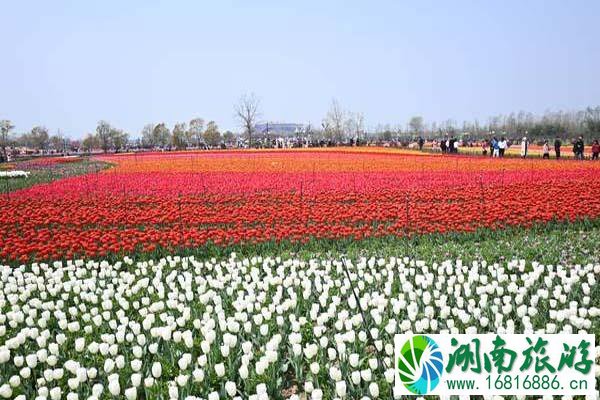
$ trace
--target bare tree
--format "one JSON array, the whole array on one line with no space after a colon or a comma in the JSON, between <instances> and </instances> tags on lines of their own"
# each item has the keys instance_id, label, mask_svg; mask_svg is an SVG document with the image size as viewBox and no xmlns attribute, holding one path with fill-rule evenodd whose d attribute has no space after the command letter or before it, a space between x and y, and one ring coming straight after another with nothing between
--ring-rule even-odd
<instances>
[{"instance_id":1,"label":"bare tree","mask_svg":"<svg viewBox=\"0 0 600 400\"><path fill-rule=\"evenodd\" d=\"M589 133L596 134L600 133L600 106L594 107L596 108L588 107L585 111L585 116L584 123Z\"/></svg>"},{"instance_id":2,"label":"bare tree","mask_svg":"<svg viewBox=\"0 0 600 400\"><path fill-rule=\"evenodd\" d=\"M348 113L347 128L347 132L352 136L358 141L361 139L361 135L364 130L364 115L359 112L354 113Z\"/></svg>"},{"instance_id":3,"label":"bare tree","mask_svg":"<svg viewBox=\"0 0 600 400\"><path fill-rule=\"evenodd\" d=\"M236 118L239 120L240 124L244 130L244 134L247 135L249 143L249 147L252 147L252 135L255 129L255 125L260 114L259 108L260 102L258 98L252 93L246 94L241 97L238 104L234 108Z\"/></svg>"},{"instance_id":4,"label":"bare tree","mask_svg":"<svg viewBox=\"0 0 600 400\"><path fill-rule=\"evenodd\" d=\"M344 136L345 120L345 114L341 107L336 99L333 99L331 105L330 109L327 114L322 124L326 135L331 139L337 142L341 142Z\"/></svg>"},{"instance_id":5,"label":"bare tree","mask_svg":"<svg viewBox=\"0 0 600 400\"><path fill-rule=\"evenodd\" d=\"M2 120L0 123L0 146L2 150L3 156L3 160L7 161L8 159L7 148L9 143L11 130L14 129L14 125L8 120Z\"/></svg>"}]
</instances>

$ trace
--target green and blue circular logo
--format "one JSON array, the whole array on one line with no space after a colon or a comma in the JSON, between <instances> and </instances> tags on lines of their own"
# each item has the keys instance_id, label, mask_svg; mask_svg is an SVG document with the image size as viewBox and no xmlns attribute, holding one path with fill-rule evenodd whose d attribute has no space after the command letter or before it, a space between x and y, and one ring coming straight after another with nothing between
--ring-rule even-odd
<instances>
[{"instance_id":1,"label":"green and blue circular logo","mask_svg":"<svg viewBox=\"0 0 600 400\"><path fill-rule=\"evenodd\" d=\"M443 370L443 355L437 343L426 335L415 335L404 343L401 349L397 362L400 379L406 388L411 392L418 395L423 395L433 391L440 381Z\"/></svg>"}]
</instances>

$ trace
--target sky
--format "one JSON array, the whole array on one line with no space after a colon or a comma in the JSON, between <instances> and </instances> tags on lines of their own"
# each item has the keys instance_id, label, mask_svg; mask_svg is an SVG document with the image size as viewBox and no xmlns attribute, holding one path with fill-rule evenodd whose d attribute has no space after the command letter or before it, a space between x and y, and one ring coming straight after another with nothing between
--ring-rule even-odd
<instances>
[{"instance_id":1,"label":"sky","mask_svg":"<svg viewBox=\"0 0 600 400\"><path fill-rule=\"evenodd\" d=\"M260 100L261 120L319 124L335 98L345 110L363 113L367 127L385 124L405 126L411 116L420 115L428 122L475 120L485 122L489 116L523 110L541 114L547 110L573 110L600 104L600 1L344 1L62 1L0 1L2 20L0 24L0 119L11 119L19 133L44 124L52 134L59 132L71 138L81 138L103 119L137 137L145 124L164 122L170 126L197 117L216 121L222 130L240 131L232 109L242 94L253 92Z\"/></svg>"}]
</instances>

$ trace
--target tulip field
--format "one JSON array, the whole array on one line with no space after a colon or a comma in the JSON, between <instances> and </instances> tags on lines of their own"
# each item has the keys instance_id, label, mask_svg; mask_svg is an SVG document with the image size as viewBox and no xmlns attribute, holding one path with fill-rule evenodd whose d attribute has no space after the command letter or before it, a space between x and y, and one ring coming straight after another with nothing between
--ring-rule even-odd
<instances>
[{"instance_id":1,"label":"tulip field","mask_svg":"<svg viewBox=\"0 0 600 400\"><path fill-rule=\"evenodd\" d=\"M394 333L592 333L600 337L600 163L569 160L509 159L438 155L380 148L106 154L85 161L95 168L39 180L34 185L22 181L0 193L0 399L254 399L387 399L400 397L394 391ZM594 355L597 391L600 387L600 355Z\"/></svg>"},{"instance_id":2,"label":"tulip field","mask_svg":"<svg viewBox=\"0 0 600 400\"><path fill-rule=\"evenodd\" d=\"M450 157L362 149L358 151L233 152L120 155L100 157L115 167L34 186L28 189L7 193L0 204L0 259L9 262L43 261L84 257L102 257L159 251L166 255L175 250L198 248L208 244L226 248L233 245L284 242L303 243L313 240L324 240L399 237L436 233L463 232L519 226L527 227L537 223L594 219L600 216L600 163L512 159L498 160L474 157Z\"/></svg>"}]
</instances>

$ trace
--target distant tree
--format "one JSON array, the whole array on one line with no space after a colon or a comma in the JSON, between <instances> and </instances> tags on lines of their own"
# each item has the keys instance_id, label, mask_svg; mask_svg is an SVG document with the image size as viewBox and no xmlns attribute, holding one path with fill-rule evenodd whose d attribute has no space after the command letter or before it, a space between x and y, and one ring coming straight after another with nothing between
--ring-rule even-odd
<instances>
[{"instance_id":1,"label":"distant tree","mask_svg":"<svg viewBox=\"0 0 600 400\"><path fill-rule=\"evenodd\" d=\"M235 137L234 133L228 130L223 134L223 141L226 143L230 144L234 142L235 141Z\"/></svg>"},{"instance_id":2,"label":"distant tree","mask_svg":"<svg viewBox=\"0 0 600 400\"><path fill-rule=\"evenodd\" d=\"M126 150L129 140L129 135L122 130L118 129L112 128L110 132L111 143L115 150L115 152L119 152L121 150Z\"/></svg>"},{"instance_id":3,"label":"distant tree","mask_svg":"<svg viewBox=\"0 0 600 400\"><path fill-rule=\"evenodd\" d=\"M158 145L154 141L153 133L155 125L153 124L148 124L143 127L141 134L142 138L142 143L143 147L154 147Z\"/></svg>"},{"instance_id":4,"label":"distant tree","mask_svg":"<svg viewBox=\"0 0 600 400\"><path fill-rule=\"evenodd\" d=\"M236 116L248 139L249 147L252 147L252 136L254 132L257 119L260 115L259 107L260 103L259 99L252 93L246 94L241 97L238 103L234 108Z\"/></svg>"},{"instance_id":5,"label":"distant tree","mask_svg":"<svg viewBox=\"0 0 600 400\"><path fill-rule=\"evenodd\" d=\"M154 145L163 148L165 148L171 144L171 135L170 130L166 127L165 123L158 123L154 128L152 132L152 138Z\"/></svg>"},{"instance_id":6,"label":"distant tree","mask_svg":"<svg viewBox=\"0 0 600 400\"><path fill-rule=\"evenodd\" d=\"M207 125L206 129L203 136L205 141L208 146L214 147L220 144L221 136L217 125L214 121L210 121Z\"/></svg>"},{"instance_id":7,"label":"distant tree","mask_svg":"<svg viewBox=\"0 0 600 400\"><path fill-rule=\"evenodd\" d=\"M348 117L346 123L347 127L346 131L352 136L358 140L360 140L364 130L364 115L359 112L355 113L348 113Z\"/></svg>"},{"instance_id":8,"label":"distant tree","mask_svg":"<svg viewBox=\"0 0 600 400\"><path fill-rule=\"evenodd\" d=\"M444 121L442 125L444 130L450 135L452 136L456 134L456 125L455 121L451 119L446 119L448 120Z\"/></svg>"},{"instance_id":9,"label":"distant tree","mask_svg":"<svg viewBox=\"0 0 600 400\"><path fill-rule=\"evenodd\" d=\"M419 136L423 134L424 129L424 125L423 118L420 116L415 116L410 119L409 124L409 129L411 134L415 136Z\"/></svg>"},{"instance_id":10,"label":"distant tree","mask_svg":"<svg viewBox=\"0 0 600 400\"><path fill-rule=\"evenodd\" d=\"M199 147L203 137L204 129L204 120L201 118L196 118L191 120L189 124L189 128L187 132L187 139L189 143L195 145L193 146Z\"/></svg>"},{"instance_id":11,"label":"distant tree","mask_svg":"<svg viewBox=\"0 0 600 400\"><path fill-rule=\"evenodd\" d=\"M186 128L186 123L176 123L173 128L172 137L173 146L178 149L186 149L188 142L188 138Z\"/></svg>"},{"instance_id":12,"label":"distant tree","mask_svg":"<svg viewBox=\"0 0 600 400\"><path fill-rule=\"evenodd\" d=\"M14 128L14 125L8 120L0 120L0 145L2 152L3 157L2 158L3 161L7 161L8 159L7 147L10 145L11 139L11 132Z\"/></svg>"},{"instance_id":13,"label":"distant tree","mask_svg":"<svg viewBox=\"0 0 600 400\"><path fill-rule=\"evenodd\" d=\"M330 109L327 114L322 123L322 125L325 137L336 142L340 142L343 141L344 135L344 129L346 124L345 119L345 113L340 106L337 100L333 98Z\"/></svg>"},{"instance_id":14,"label":"distant tree","mask_svg":"<svg viewBox=\"0 0 600 400\"><path fill-rule=\"evenodd\" d=\"M50 145L55 151L63 153L62 152L64 151L66 143L66 139L60 134L55 134L57 135L52 135L49 140Z\"/></svg>"},{"instance_id":15,"label":"distant tree","mask_svg":"<svg viewBox=\"0 0 600 400\"><path fill-rule=\"evenodd\" d=\"M588 107L585 112L585 125L587 130L589 134L594 135L600 133L600 106L594 108Z\"/></svg>"},{"instance_id":16,"label":"distant tree","mask_svg":"<svg viewBox=\"0 0 600 400\"><path fill-rule=\"evenodd\" d=\"M93 151L93 150L101 147L101 144L97 136L93 134L89 133L88 133L82 142L81 146L83 150L89 153Z\"/></svg>"},{"instance_id":17,"label":"distant tree","mask_svg":"<svg viewBox=\"0 0 600 400\"><path fill-rule=\"evenodd\" d=\"M100 146L104 153L106 153L110 149L112 145L111 140L111 133L112 127L107 121L102 120L98 122L96 129L96 135L100 143Z\"/></svg>"},{"instance_id":18,"label":"distant tree","mask_svg":"<svg viewBox=\"0 0 600 400\"><path fill-rule=\"evenodd\" d=\"M391 141L393 137L393 132L387 128L380 133L380 139L384 141Z\"/></svg>"},{"instance_id":19,"label":"distant tree","mask_svg":"<svg viewBox=\"0 0 600 400\"><path fill-rule=\"evenodd\" d=\"M45 127L41 126L37 126L33 128L28 136L28 141L31 146L32 147L39 150L45 150L48 144L49 140L49 136L48 131Z\"/></svg>"}]
</instances>

